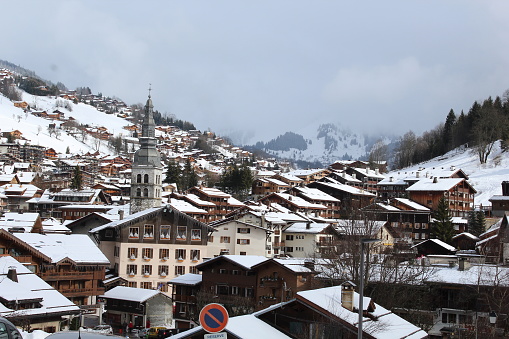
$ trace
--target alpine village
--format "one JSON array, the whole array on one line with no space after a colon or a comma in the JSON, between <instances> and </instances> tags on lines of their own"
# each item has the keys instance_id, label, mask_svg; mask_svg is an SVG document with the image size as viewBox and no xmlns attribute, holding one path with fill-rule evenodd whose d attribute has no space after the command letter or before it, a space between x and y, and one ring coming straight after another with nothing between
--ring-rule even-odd
<instances>
[{"instance_id":1,"label":"alpine village","mask_svg":"<svg viewBox=\"0 0 509 339\"><path fill-rule=\"evenodd\" d=\"M391 156L383 140L376 143L364 159L338 160L317 168L300 166L253 149L237 147L210 131L197 131L192 123L160 114L156 108L158 99L149 88L146 103L129 106L120 100L93 93L87 88L67 89L7 67L0 69L0 112L3 122L0 133L0 313L25 333L85 330L104 325L117 335L135 338L202 338L209 332L199 315L207 304L220 304L229 312L224 338L398 338L485 338L509 336L509 226L506 214L509 210L509 182L486 173L471 180L472 168L501 168L507 149L503 120L509 116L509 101L499 98L474 103L468 114L450 112L441 128L420 137L408 133L400 138ZM487 190L477 186L489 181L496 189L481 203L476 199ZM466 157L474 158L474 166L466 165Z\"/></svg>"}]
</instances>

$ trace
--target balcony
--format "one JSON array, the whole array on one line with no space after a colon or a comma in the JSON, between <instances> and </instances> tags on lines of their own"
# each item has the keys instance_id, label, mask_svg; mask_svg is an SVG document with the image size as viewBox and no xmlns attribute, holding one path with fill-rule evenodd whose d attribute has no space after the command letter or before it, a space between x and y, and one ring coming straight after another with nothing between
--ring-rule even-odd
<instances>
[{"instance_id":1,"label":"balcony","mask_svg":"<svg viewBox=\"0 0 509 339\"><path fill-rule=\"evenodd\" d=\"M273 248L280 248L285 246L285 242L283 241L281 242L273 242L272 244Z\"/></svg>"},{"instance_id":2,"label":"balcony","mask_svg":"<svg viewBox=\"0 0 509 339\"><path fill-rule=\"evenodd\" d=\"M41 274L41 278L46 281L69 280L93 280L94 278L94 273L92 272L46 272Z\"/></svg>"},{"instance_id":3,"label":"balcony","mask_svg":"<svg viewBox=\"0 0 509 339\"><path fill-rule=\"evenodd\" d=\"M99 295L104 293L106 289L102 288L91 288L85 289L77 288L73 288L71 289L58 289L58 291L67 297L85 297L93 295Z\"/></svg>"}]
</instances>

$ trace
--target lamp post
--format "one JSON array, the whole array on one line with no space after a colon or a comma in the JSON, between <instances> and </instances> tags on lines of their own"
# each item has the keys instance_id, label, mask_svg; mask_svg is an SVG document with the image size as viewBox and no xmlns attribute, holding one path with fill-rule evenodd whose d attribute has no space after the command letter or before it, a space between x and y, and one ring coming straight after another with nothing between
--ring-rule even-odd
<instances>
[{"instance_id":1,"label":"lamp post","mask_svg":"<svg viewBox=\"0 0 509 339\"><path fill-rule=\"evenodd\" d=\"M359 282L360 280L359 293L359 309L358 314L359 312L358 327L358 339L362 339L363 333L362 324L363 326L363 308L364 286L364 250L365 244L382 241L379 239L364 238L360 240L361 247L360 264Z\"/></svg>"}]
</instances>

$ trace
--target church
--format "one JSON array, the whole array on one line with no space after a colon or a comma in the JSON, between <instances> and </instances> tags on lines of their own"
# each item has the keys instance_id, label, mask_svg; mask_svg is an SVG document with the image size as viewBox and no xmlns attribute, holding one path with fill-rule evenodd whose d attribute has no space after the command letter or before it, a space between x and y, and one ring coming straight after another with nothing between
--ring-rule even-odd
<instances>
[{"instance_id":1,"label":"church","mask_svg":"<svg viewBox=\"0 0 509 339\"><path fill-rule=\"evenodd\" d=\"M167 282L177 276L189 273L199 273L195 266L201 262L206 254L208 238L212 232L213 228L175 209L163 202L161 198L163 165L161 163L161 157L156 147L155 128L152 99L149 94L145 109L140 140L140 147L135 153L132 168L132 174L130 214L124 218L94 228L89 232L96 240L99 247L109 260L114 273L130 287L150 289L158 289L166 293L168 287Z\"/></svg>"}]
</instances>

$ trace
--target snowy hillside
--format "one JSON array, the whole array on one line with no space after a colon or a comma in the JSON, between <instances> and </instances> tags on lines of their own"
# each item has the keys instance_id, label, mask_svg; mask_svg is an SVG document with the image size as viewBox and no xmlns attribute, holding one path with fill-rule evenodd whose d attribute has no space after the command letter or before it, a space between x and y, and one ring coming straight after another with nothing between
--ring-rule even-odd
<instances>
[{"instance_id":1,"label":"snowy hillside","mask_svg":"<svg viewBox=\"0 0 509 339\"><path fill-rule=\"evenodd\" d=\"M267 148L264 149L267 153L280 158L295 160L302 160L312 162L317 161L321 162L325 166L332 163L337 160L365 159L369 151L370 145L363 135L353 132L337 124L330 123L324 124L315 123L317 124L303 127L301 130L294 132L303 136L307 144L307 148L304 150L293 148L287 151L275 150Z\"/></svg>"},{"instance_id":2,"label":"snowy hillside","mask_svg":"<svg viewBox=\"0 0 509 339\"><path fill-rule=\"evenodd\" d=\"M446 169L454 166L458 169L462 169L469 177L469 181L477 192L475 196L475 205L488 206L492 204L488 201L493 195L502 195L501 182L509 180L509 153L501 151L500 142L497 142L487 164L480 165L477 155L467 148L460 148L452 151L444 155L423 163L400 170L389 173L385 176L397 175L397 172L405 172L411 174L421 168L442 168Z\"/></svg>"},{"instance_id":3,"label":"snowy hillside","mask_svg":"<svg viewBox=\"0 0 509 339\"><path fill-rule=\"evenodd\" d=\"M35 116L29 113L25 113L21 108L15 107L12 102L0 94L0 118L2 121L0 128L2 132L6 132L17 130L22 131L22 138L26 139L29 144L55 148L56 152L65 153L68 146L70 153L79 154L85 153L89 151L94 152L99 148L99 151L104 154L112 154L112 152L107 146L107 141L101 141L99 145L95 139L89 135L84 142L62 131L59 137L50 136L48 132L48 125L54 123L58 126L62 122ZM92 106L81 103L75 104L71 101L67 101L72 108L72 112L62 107L57 107L56 100L65 101L64 99L52 97L35 96L22 92L23 96L23 101L27 102L34 110L52 112L57 109L65 113L65 118L72 117L82 124L87 124L93 127L106 127L109 132L116 136L120 134L128 134L121 128L129 124L127 121L121 118L101 112ZM20 144L24 141L20 139Z\"/></svg>"}]
</instances>

